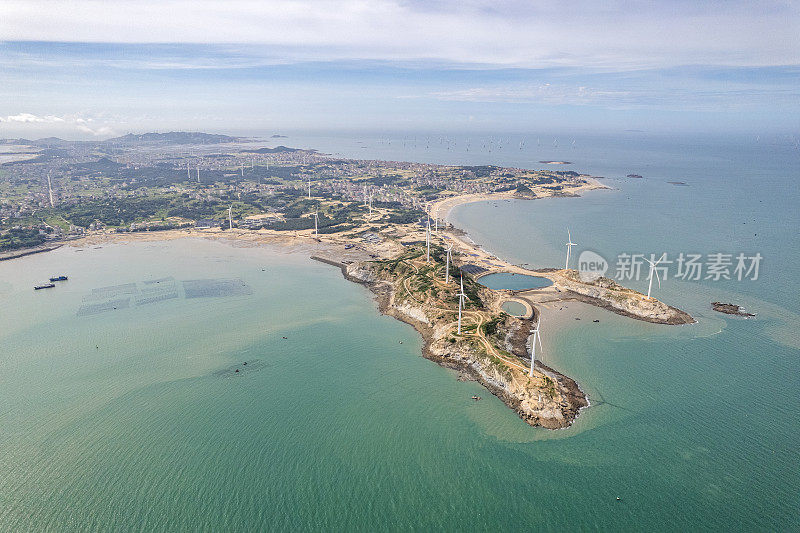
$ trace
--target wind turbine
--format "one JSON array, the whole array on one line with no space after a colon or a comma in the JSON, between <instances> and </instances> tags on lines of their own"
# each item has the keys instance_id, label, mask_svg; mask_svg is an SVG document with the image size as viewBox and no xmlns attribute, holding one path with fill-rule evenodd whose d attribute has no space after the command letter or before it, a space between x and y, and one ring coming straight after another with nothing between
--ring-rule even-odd
<instances>
[{"instance_id":1,"label":"wind turbine","mask_svg":"<svg viewBox=\"0 0 800 533\"><path fill-rule=\"evenodd\" d=\"M240 163L241 176L243 177L244 175L244 162Z\"/></svg>"},{"instance_id":2,"label":"wind turbine","mask_svg":"<svg viewBox=\"0 0 800 533\"><path fill-rule=\"evenodd\" d=\"M229 214L229 229L232 229L232 203L228 210Z\"/></svg>"},{"instance_id":3,"label":"wind turbine","mask_svg":"<svg viewBox=\"0 0 800 533\"><path fill-rule=\"evenodd\" d=\"M468 298L464 292L463 281L463 274L462 272L460 283L460 291L457 295L459 299L458 316L458 327L457 331L461 335L462 312L462 308L464 307L464 300Z\"/></svg>"},{"instance_id":4,"label":"wind turbine","mask_svg":"<svg viewBox=\"0 0 800 533\"><path fill-rule=\"evenodd\" d=\"M187 179L189 180L191 179L190 164L187 160Z\"/></svg>"},{"instance_id":5,"label":"wind turbine","mask_svg":"<svg viewBox=\"0 0 800 533\"><path fill-rule=\"evenodd\" d=\"M565 266L565 270L568 269L571 248L572 246L576 246L577 244L572 242L571 239L571 234L569 228L568 230L568 242L564 244L567 246L567 250Z\"/></svg>"},{"instance_id":6,"label":"wind turbine","mask_svg":"<svg viewBox=\"0 0 800 533\"><path fill-rule=\"evenodd\" d=\"M543 348L540 335L540 324L541 318L540 316L535 326L531 330L532 337L531 338L531 357L530 376L532 376L534 369L536 354L536 344L538 340L540 348L543 352Z\"/></svg>"},{"instance_id":7,"label":"wind turbine","mask_svg":"<svg viewBox=\"0 0 800 533\"><path fill-rule=\"evenodd\" d=\"M308 183L308 199L311 199L311 182L309 178Z\"/></svg>"},{"instance_id":8,"label":"wind turbine","mask_svg":"<svg viewBox=\"0 0 800 533\"><path fill-rule=\"evenodd\" d=\"M314 213L315 225L315 235L318 235L318 213L316 209Z\"/></svg>"},{"instance_id":9,"label":"wind turbine","mask_svg":"<svg viewBox=\"0 0 800 533\"><path fill-rule=\"evenodd\" d=\"M197 169L197 182L200 183L200 166L198 162Z\"/></svg>"},{"instance_id":10,"label":"wind turbine","mask_svg":"<svg viewBox=\"0 0 800 533\"><path fill-rule=\"evenodd\" d=\"M366 184L365 184L363 188L364 206L367 207L368 205L367 187Z\"/></svg>"},{"instance_id":11,"label":"wind turbine","mask_svg":"<svg viewBox=\"0 0 800 533\"><path fill-rule=\"evenodd\" d=\"M373 194L371 193L369 196L369 203L368 208L369 206L369 213L371 217L373 207L372 209Z\"/></svg>"},{"instance_id":12,"label":"wind turbine","mask_svg":"<svg viewBox=\"0 0 800 533\"><path fill-rule=\"evenodd\" d=\"M430 222L429 218L427 223L426 230L426 263L430 263L430 238L431 234Z\"/></svg>"},{"instance_id":13,"label":"wind turbine","mask_svg":"<svg viewBox=\"0 0 800 533\"><path fill-rule=\"evenodd\" d=\"M654 273L658 282L659 290L660 288L660 279L657 272L656 267L659 263L665 259L666 253L664 253L658 260L654 262L646 258L643 258L650 264L649 281L647 298L650 299L653 277Z\"/></svg>"},{"instance_id":14,"label":"wind turbine","mask_svg":"<svg viewBox=\"0 0 800 533\"><path fill-rule=\"evenodd\" d=\"M452 246L453 248L452 242L448 247L446 251L447 252L446 257L446 269L445 284L449 284L449 269L451 256Z\"/></svg>"}]
</instances>

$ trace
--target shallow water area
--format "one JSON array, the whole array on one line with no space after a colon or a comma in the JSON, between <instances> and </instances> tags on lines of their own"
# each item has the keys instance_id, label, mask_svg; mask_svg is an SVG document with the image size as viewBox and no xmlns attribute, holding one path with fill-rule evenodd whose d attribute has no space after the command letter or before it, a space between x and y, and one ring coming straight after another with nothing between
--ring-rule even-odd
<instances>
[{"instance_id":1,"label":"shallow water area","mask_svg":"<svg viewBox=\"0 0 800 533\"><path fill-rule=\"evenodd\" d=\"M512 316L524 316L526 312L526 307L522 304L518 302L512 301L506 301L501 306L503 310L507 313Z\"/></svg>"}]
</instances>

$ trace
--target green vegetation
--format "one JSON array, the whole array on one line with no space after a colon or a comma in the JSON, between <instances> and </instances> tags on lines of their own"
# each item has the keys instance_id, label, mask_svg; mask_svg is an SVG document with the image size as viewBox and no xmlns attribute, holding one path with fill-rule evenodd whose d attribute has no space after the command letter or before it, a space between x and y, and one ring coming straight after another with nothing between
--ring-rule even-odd
<instances>
[{"instance_id":1,"label":"green vegetation","mask_svg":"<svg viewBox=\"0 0 800 533\"><path fill-rule=\"evenodd\" d=\"M45 236L40 234L38 230L34 229L11 229L0 236L0 251L6 251L35 246L39 245L45 242Z\"/></svg>"},{"instance_id":2,"label":"green vegetation","mask_svg":"<svg viewBox=\"0 0 800 533\"><path fill-rule=\"evenodd\" d=\"M483 324L483 331L486 336L491 336L497 333L499 323L502 322L502 318L498 316Z\"/></svg>"}]
</instances>

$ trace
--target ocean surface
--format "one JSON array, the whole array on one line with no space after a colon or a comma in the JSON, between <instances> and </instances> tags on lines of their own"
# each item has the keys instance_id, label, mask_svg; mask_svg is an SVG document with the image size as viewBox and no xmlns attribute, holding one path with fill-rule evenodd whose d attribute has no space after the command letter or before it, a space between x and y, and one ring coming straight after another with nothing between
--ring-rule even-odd
<instances>
[{"instance_id":1,"label":"ocean surface","mask_svg":"<svg viewBox=\"0 0 800 533\"><path fill-rule=\"evenodd\" d=\"M784 531L800 529L800 304L798 254L800 154L791 140L777 137L709 139L665 138L630 132L618 137L554 137L498 135L466 137L414 135L291 136L274 144L309 147L353 157L542 168L538 160L568 160L573 164L554 168L602 175L611 190L590 192L582 198L472 204L456 208L449 218L482 245L508 260L540 266L563 266L568 227L575 243L573 258L590 249L614 264L619 253L762 254L758 280L678 280L670 272L654 295L693 314L699 323L675 328L641 323L577 303L551 310L551 323L542 322L545 362L578 380L593 402L569 430L532 429L484 389L420 357L421 340L409 326L378 314L368 290L344 280L337 269L280 250L193 239L59 250L0 263L0 531L151 530L505 530ZM758 317L746 320L711 312L715 299L743 305ZM71 278L52 289L34 292L31 286L62 272ZM624 283L646 291L645 277Z\"/></svg>"}]
</instances>

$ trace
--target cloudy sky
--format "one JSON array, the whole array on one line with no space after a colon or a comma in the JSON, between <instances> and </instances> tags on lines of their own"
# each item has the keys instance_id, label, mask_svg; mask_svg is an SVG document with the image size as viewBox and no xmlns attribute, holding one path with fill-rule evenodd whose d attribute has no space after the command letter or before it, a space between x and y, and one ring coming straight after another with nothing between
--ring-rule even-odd
<instances>
[{"instance_id":1,"label":"cloudy sky","mask_svg":"<svg viewBox=\"0 0 800 533\"><path fill-rule=\"evenodd\" d=\"M800 3L795 1L542 1L402 1L398 0L290 1L116 1L4 0L0 26L0 137L58 135L69 138L116 135L132 131L191 129L237 133L298 130L457 131L533 132L540 131L610 131L626 129L653 131L798 131L800 123Z\"/></svg>"}]
</instances>

